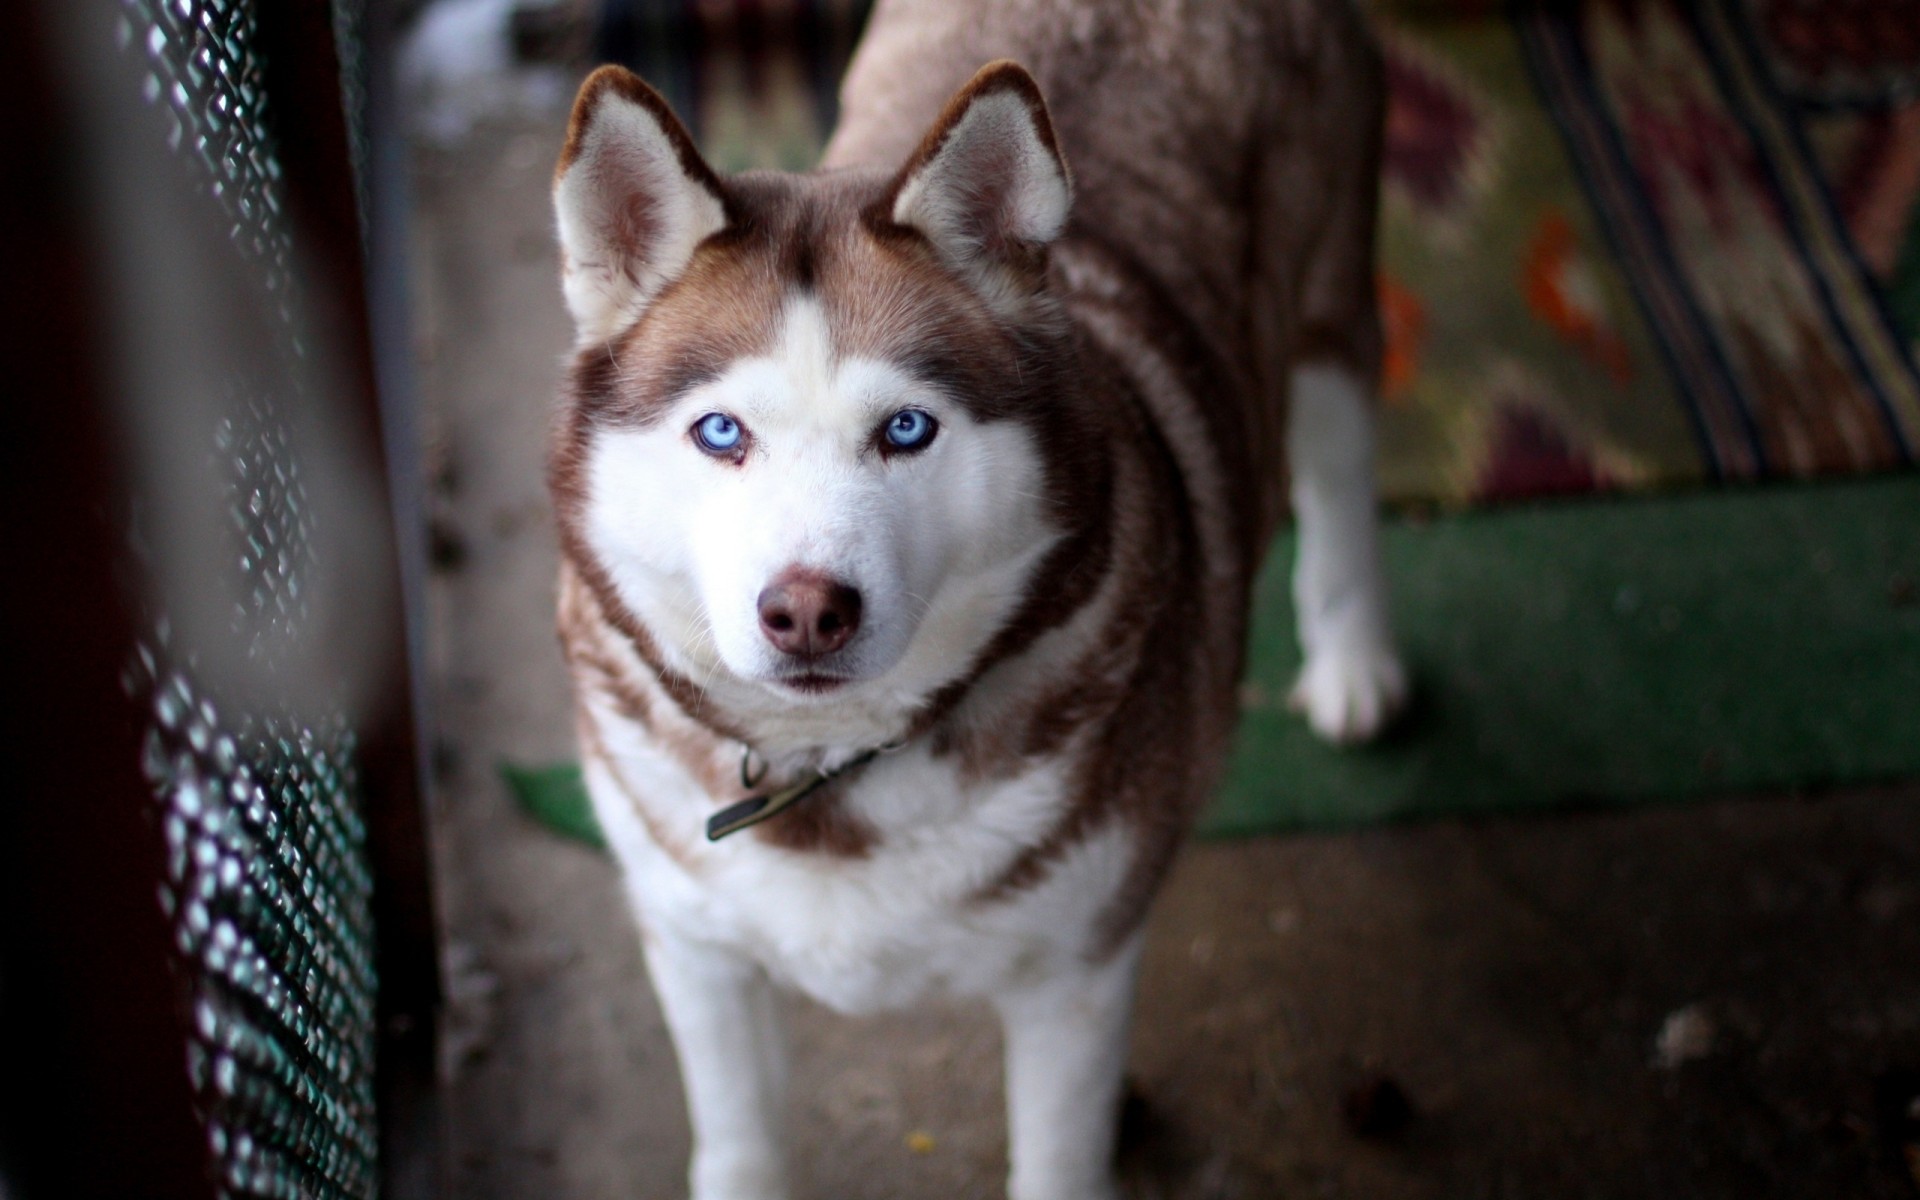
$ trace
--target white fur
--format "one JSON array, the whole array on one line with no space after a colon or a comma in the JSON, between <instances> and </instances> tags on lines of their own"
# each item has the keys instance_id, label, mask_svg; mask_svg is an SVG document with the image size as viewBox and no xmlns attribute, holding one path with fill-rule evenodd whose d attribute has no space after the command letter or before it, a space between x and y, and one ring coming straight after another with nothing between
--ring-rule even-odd
<instances>
[{"instance_id":1,"label":"white fur","mask_svg":"<svg viewBox=\"0 0 1920 1200\"><path fill-rule=\"evenodd\" d=\"M609 738L608 764L589 773L589 783L607 838L628 868L628 884L648 929L733 947L757 961L775 979L839 1011L858 1014L897 1008L934 991L974 997L1042 979L1082 954L1086 935L1131 862L1132 832L1118 823L1081 843L1039 884L1000 904L976 906L969 899L1057 822L1068 799L1065 771L1051 759L1015 778L985 785L963 785L953 764L916 747L880 759L847 782L839 797L849 814L875 828L885 852L836 862L823 872L817 859L743 836L707 844L699 831L715 806L681 765L640 736ZM688 869L661 852L635 813L640 802L664 833L679 834Z\"/></svg>"},{"instance_id":2,"label":"white fur","mask_svg":"<svg viewBox=\"0 0 1920 1200\"><path fill-rule=\"evenodd\" d=\"M1337 743L1359 742L1375 735L1406 701L1407 676L1396 654L1385 605L1385 588L1380 562L1374 474L1374 408L1365 383L1350 369L1317 363L1293 370L1286 441L1299 543L1293 583L1304 664L1290 699L1320 736Z\"/></svg>"},{"instance_id":3,"label":"white fur","mask_svg":"<svg viewBox=\"0 0 1920 1200\"><path fill-rule=\"evenodd\" d=\"M603 433L590 456L587 528L624 601L654 632L669 663L755 722L755 747L768 755L823 745L841 758L892 738L926 695L958 674L1011 613L1034 566L1056 538L1038 514L1042 466L1027 428L1011 421L979 425L960 406L886 362L838 356L817 301L798 294L789 300L779 342L770 355L738 361L719 378L692 391L652 427ZM783 658L760 632L756 598L778 573L793 566L822 571L857 588L864 598L860 631L833 663L854 682L819 696L802 695L776 682ZM884 458L873 447L875 432L891 414L909 405L930 412L942 427L924 452ZM744 426L751 447L740 465L706 456L689 438L690 426L710 412L728 412Z\"/></svg>"},{"instance_id":4,"label":"white fur","mask_svg":"<svg viewBox=\"0 0 1920 1200\"><path fill-rule=\"evenodd\" d=\"M788 1196L783 1113L787 1071L785 1050L770 982L754 962L728 948L666 930L643 942L648 970L679 1057L695 1142L689 1170L691 1195L698 1200L783 1200Z\"/></svg>"},{"instance_id":5,"label":"white fur","mask_svg":"<svg viewBox=\"0 0 1920 1200\"><path fill-rule=\"evenodd\" d=\"M684 269L700 241L724 228L725 216L720 198L685 171L671 140L652 112L607 88L592 113L573 161L555 183L554 200L563 260L563 292L582 345L606 341L636 320L649 300ZM624 247L614 231L635 204L645 205L657 236L645 247Z\"/></svg>"},{"instance_id":6,"label":"white fur","mask_svg":"<svg viewBox=\"0 0 1920 1200\"><path fill-rule=\"evenodd\" d=\"M1109 962L1056 974L1030 985L1008 988L994 998L1006 1031L1006 1078L1011 1166L1008 1200L1118 1200L1111 1171L1131 1009L1141 941L1138 935Z\"/></svg>"}]
</instances>

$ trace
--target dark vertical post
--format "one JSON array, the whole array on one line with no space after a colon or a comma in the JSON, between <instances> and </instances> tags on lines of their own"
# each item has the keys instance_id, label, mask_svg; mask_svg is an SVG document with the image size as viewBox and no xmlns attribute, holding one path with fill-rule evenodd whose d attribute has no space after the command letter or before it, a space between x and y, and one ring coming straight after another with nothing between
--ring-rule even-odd
<instances>
[{"instance_id":1,"label":"dark vertical post","mask_svg":"<svg viewBox=\"0 0 1920 1200\"><path fill-rule=\"evenodd\" d=\"M0 165L0 340L7 366L6 401L0 405L1 521L0 639L7 720L0 807L0 1172L13 1200L119 1200L128 1196L211 1197L204 1142L187 1082L184 1025L168 960L169 929L155 897L165 852L140 767L141 724L119 680L134 646L134 619L125 572L124 482L98 340L103 317L69 127L52 74L53 55L36 5L0 5L0 112L10 113L7 148Z\"/></svg>"}]
</instances>

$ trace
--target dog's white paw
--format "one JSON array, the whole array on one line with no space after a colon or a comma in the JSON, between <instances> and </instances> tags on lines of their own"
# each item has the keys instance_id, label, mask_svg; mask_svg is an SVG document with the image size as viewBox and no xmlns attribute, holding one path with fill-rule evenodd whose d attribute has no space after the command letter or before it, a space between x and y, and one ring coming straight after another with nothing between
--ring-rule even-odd
<instances>
[{"instance_id":1,"label":"dog's white paw","mask_svg":"<svg viewBox=\"0 0 1920 1200\"><path fill-rule=\"evenodd\" d=\"M690 1200L790 1200L790 1194L783 1184L772 1188L755 1186L749 1182L738 1186L724 1185L703 1186L690 1192Z\"/></svg>"},{"instance_id":2,"label":"dog's white paw","mask_svg":"<svg viewBox=\"0 0 1920 1200\"><path fill-rule=\"evenodd\" d=\"M734 1157L710 1154L696 1158L690 1173L690 1200L789 1200L785 1169L777 1160L755 1156Z\"/></svg>"},{"instance_id":3,"label":"dog's white paw","mask_svg":"<svg viewBox=\"0 0 1920 1200\"><path fill-rule=\"evenodd\" d=\"M1375 738L1405 706L1409 691L1406 670L1389 642L1382 638L1365 638L1330 647L1308 658L1287 700L1290 708L1305 715L1310 727L1322 738L1339 746L1357 743Z\"/></svg>"},{"instance_id":4,"label":"dog's white paw","mask_svg":"<svg viewBox=\"0 0 1920 1200\"><path fill-rule=\"evenodd\" d=\"M1049 1183L1026 1186L1018 1182L1009 1183L1008 1200L1123 1200L1123 1193L1117 1181L1110 1177L1101 1180L1070 1185L1060 1185Z\"/></svg>"}]
</instances>

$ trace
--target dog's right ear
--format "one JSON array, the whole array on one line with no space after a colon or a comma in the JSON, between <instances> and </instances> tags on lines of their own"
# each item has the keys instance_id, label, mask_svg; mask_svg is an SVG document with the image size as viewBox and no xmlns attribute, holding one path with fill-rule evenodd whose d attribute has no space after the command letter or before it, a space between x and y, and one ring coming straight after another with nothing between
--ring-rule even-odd
<instances>
[{"instance_id":1,"label":"dog's right ear","mask_svg":"<svg viewBox=\"0 0 1920 1200\"><path fill-rule=\"evenodd\" d=\"M554 198L562 256L564 294L582 343L607 340L638 318L655 295L683 271L701 241L727 227L728 207L724 186L696 150L687 131L656 91L624 68L603 65L584 81L573 107L568 136L556 170Z\"/></svg>"}]
</instances>

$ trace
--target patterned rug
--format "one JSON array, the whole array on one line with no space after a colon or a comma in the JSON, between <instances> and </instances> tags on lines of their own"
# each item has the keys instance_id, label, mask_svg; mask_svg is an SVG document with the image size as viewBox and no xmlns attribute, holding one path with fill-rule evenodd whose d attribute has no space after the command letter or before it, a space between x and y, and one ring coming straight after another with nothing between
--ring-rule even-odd
<instances>
[{"instance_id":1,"label":"patterned rug","mask_svg":"<svg viewBox=\"0 0 1920 1200\"><path fill-rule=\"evenodd\" d=\"M1912 464L1920 433L1920 0L1620 0L1502 5L1485 0L1384 0L1375 15L1388 62L1390 101L1383 209L1382 307L1391 345L1385 373L1384 489L1395 502L1454 508L1543 495L1875 471ZM832 90L864 16L860 0L613 0L602 18L601 51L635 66L669 93L721 168L810 166L833 117Z\"/></svg>"},{"instance_id":2,"label":"patterned rug","mask_svg":"<svg viewBox=\"0 0 1920 1200\"><path fill-rule=\"evenodd\" d=\"M1587 4L1518 5L1497 19L1461 17L1462 5L1399 5L1381 25L1392 81L1384 215L1384 305L1393 349L1387 377L1387 491L1397 498L1471 504L1544 494L1864 472L1910 464L1920 440L1920 381L1914 355L1920 293L1920 4L1912 0L1596 0Z\"/></svg>"}]
</instances>

